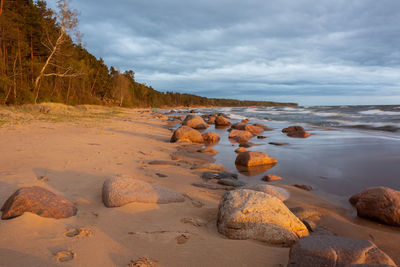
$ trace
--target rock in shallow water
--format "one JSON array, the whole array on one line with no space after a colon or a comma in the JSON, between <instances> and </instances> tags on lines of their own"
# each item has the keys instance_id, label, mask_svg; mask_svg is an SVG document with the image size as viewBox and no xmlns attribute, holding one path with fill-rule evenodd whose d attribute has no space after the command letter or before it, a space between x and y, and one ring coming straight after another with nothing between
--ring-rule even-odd
<instances>
[{"instance_id":1,"label":"rock in shallow water","mask_svg":"<svg viewBox=\"0 0 400 267\"><path fill-rule=\"evenodd\" d=\"M250 167L252 166L256 166L274 164L278 161L277 160L273 158L268 156L268 154L262 152L248 151L247 152L243 152L238 154L236 158L235 163L237 165Z\"/></svg>"},{"instance_id":2,"label":"rock in shallow water","mask_svg":"<svg viewBox=\"0 0 400 267\"><path fill-rule=\"evenodd\" d=\"M186 126L181 126L181 127L174 131L174 132L171 138L170 142L186 141L190 142L199 143L203 143L203 138L200 132L190 127Z\"/></svg>"},{"instance_id":3,"label":"rock in shallow water","mask_svg":"<svg viewBox=\"0 0 400 267\"><path fill-rule=\"evenodd\" d=\"M356 207L358 216L374 220L390 225L396 226L400 226L400 192L386 187L373 187L365 190L353 196L348 200Z\"/></svg>"},{"instance_id":4,"label":"rock in shallow water","mask_svg":"<svg viewBox=\"0 0 400 267\"><path fill-rule=\"evenodd\" d=\"M117 207L122 206L126 204L134 202L149 203L153 203L164 204L174 202L184 202L184 197L182 194L156 184L152 184L138 180L129 178L112 178L106 180L103 185L102 196L105 206L110 207Z\"/></svg>"},{"instance_id":5,"label":"rock in shallow water","mask_svg":"<svg viewBox=\"0 0 400 267\"><path fill-rule=\"evenodd\" d=\"M274 244L291 245L296 242L299 238L308 235L308 231L305 225L294 215L290 211L279 199L268 194L246 189L239 189L226 193L223 197L219 207L218 219L217 224L219 232L233 239L254 239Z\"/></svg>"},{"instance_id":6,"label":"rock in shallow water","mask_svg":"<svg viewBox=\"0 0 400 267\"><path fill-rule=\"evenodd\" d=\"M182 124L183 125L196 129L206 129L207 127L207 125L203 119L203 118L197 115L187 115Z\"/></svg>"},{"instance_id":7,"label":"rock in shallow water","mask_svg":"<svg viewBox=\"0 0 400 267\"><path fill-rule=\"evenodd\" d=\"M57 219L70 217L76 215L77 209L73 203L62 197L57 195L50 191L41 187L35 186L31 187L24 187L19 189L8 198L1 209L2 213L2 219L10 219L21 215L25 212L31 212L43 217L53 218Z\"/></svg>"},{"instance_id":8,"label":"rock in shallow water","mask_svg":"<svg viewBox=\"0 0 400 267\"><path fill-rule=\"evenodd\" d=\"M367 264L364 266L378 266L382 264L386 266L396 266L392 259L377 247L372 242L365 240L327 235L314 235L302 238L290 249L289 262L288 266L304 267L337 266L351 266L349 265L360 266L357 264Z\"/></svg>"}]
</instances>

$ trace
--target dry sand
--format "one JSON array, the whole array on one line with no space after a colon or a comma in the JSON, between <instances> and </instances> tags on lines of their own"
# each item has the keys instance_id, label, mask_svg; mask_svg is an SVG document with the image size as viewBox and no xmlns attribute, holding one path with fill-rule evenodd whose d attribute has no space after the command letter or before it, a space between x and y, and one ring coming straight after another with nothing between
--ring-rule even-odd
<instances>
[{"instance_id":1,"label":"dry sand","mask_svg":"<svg viewBox=\"0 0 400 267\"><path fill-rule=\"evenodd\" d=\"M142 257L148 257L161 266L287 266L289 248L275 247L259 242L247 240L229 240L217 232L216 225L217 208L224 190L210 190L191 186L195 182L201 182L198 172L190 169L194 163L213 161L209 157L183 145L168 143L171 135L167 120L154 118L148 110L135 110L86 106L74 108L59 107L54 105L47 114L39 113L36 107L25 109L0 108L0 205L21 186L41 186L63 196L76 204L78 208L77 216L58 220L45 218L29 213L13 219L0 221L0 266L125 266ZM316 208L323 216L319 224L340 235L363 238L373 241L399 264L400 260L400 231L396 229L354 218L348 211L333 205L311 194L288 186L292 196L286 204L290 207L300 206ZM106 208L101 199L101 188L105 179L118 176L134 178L162 185L187 195L185 202L161 205L134 203L118 208ZM171 160L171 154L181 158L178 166L148 165L151 160ZM198 222L194 224L181 222L184 218ZM156 173L168 176L161 179ZM68 261L59 261L63 255Z\"/></svg>"}]
</instances>

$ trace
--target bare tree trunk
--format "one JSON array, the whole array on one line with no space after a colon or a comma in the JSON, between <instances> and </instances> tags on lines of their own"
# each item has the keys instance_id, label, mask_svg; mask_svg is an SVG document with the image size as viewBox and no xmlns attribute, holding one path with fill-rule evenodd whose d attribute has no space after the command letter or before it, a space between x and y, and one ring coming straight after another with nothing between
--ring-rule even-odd
<instances>
[{"instance_id":1,"label":"bare tree trunk","mask_svg":"<svg viewBox=\"0 0 400 267\"><path fill-rule=\"evenodd\" d=\"M16 54L16 55L13 66L13 85L14 91L13 89L14 97L14 104L16 104L17 100L17 91L16 76L17 76L16 69L16 63L18 58L18 54Z\"/></svg>"},{"instance_id":2,"label":"bare tree trunk","mask_svg":"<svg viewBox=\"0 0 400 267\"><path fill-rule=\"evenodd\" d=\"M71 85L71 78L69 78L68 90L67 91L66 104L68 104L69 97Z\"/></svg>"},{"instance_id":3,"label":"bare tree trunk","mask_svg":"<svg viewBox=\"0 0 400 267\"><path fill-rule=\"evenodd\" d=\"M1 0L0 7L0 17L3 11L3 6L4 0Z\"/></svg>"},{"instance_id":4,"label":"bare tree trunk","mask_svg":"<svg viewBox=\"0 0 400 267\"><path fill-rule=\"evenodd\" d=\"M99 69L98 69L95 76L94 81L91 87L90 91L90 95L93 96L93 90L96 83L97 78L99 73Z\"/></svg>"},{"instance_id":5,"label":"bare tree trunk","mask_svg":"<svg viewBox=\"0 0 400 267\"><path fill-rule=\"evenodd\" d=\"M40 83L40 82L44 75L46 69L52 58L63 41L64 34L65 34L63 29L61 29L60 32L60 34L50 54L41 70L39 75L38 76L35 81L34 87L34 91L36 91L35 100L34 98L34 103L37 104L37 100L39 95Z\"/></svg>"}]
</instances>

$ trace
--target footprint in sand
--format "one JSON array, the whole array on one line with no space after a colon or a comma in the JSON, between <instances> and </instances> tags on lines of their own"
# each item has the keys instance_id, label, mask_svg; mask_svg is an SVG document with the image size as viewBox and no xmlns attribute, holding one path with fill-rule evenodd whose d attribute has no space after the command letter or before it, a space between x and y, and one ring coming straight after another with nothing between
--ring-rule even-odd
<instances>
[{"instance_id":1,"label":"footprint in sand","mask_svg":"<svg viewBox=\"0 0 400 267\"><path fill-rule=\"evenodd\" d=\"M194 207L199 208L203 207L205 204L200 201L193 198L187 194L184 194L184 197L188 198L191 202Z\"/></svg>"},{"instance_id":2,"label":"footprint in sand","mask_svg":"<svg viewBox=\"0 0 400 267\"><path fill-rule=\"evenodd\" d=\"M75 253L71 251L60 251L55 254L55 255L57 259L57 261L62 262L64 262L72 260L76 257L76 253Z\"/></svg>"},{"instance_id":3,"label":"footprint in sand","mask_svg":"<svg viewBox=\"0 0 400 267\"><path fill-rule=\"evenodd\" d=\"M127 266L132 267L159 267L158 260L153 260L148 257L141 257L135 260L131 260L131 263Z\"/></svg>"},{"instance_id":4,"label":"footprint in sand","mask_svg":"<svg viewBox=\"0 0 400 267\"><path fill-rule=\"evenodd\" d=\"M90 236L92 235L92 231L82 228L73 228L63 233L68 237L77 237Z\"/></svg>"},{"instance_id":5,"label":"footprint in sand","mask_svg":"<svg viewBox=\"0 0 400 267\"><path fill-rule=\"evenodd\" d=\"M182 244L186 243L189 239L190 238L190 234L184 233L180 234L180 235L176 237L177 243L178 244Z\"/></svg>"},{"instance_id":6,"label":"footprint in sand","mask_svg":"<svg viewBox=\"0 0 400 267\"><path fill-rule=\"evenodd\" d=\"M200 227L205 225L206 223L205 221L199 218L187 217L181 219L181 222L185 224L192 224L193 226Z\"/></svg>"}]
</instances>

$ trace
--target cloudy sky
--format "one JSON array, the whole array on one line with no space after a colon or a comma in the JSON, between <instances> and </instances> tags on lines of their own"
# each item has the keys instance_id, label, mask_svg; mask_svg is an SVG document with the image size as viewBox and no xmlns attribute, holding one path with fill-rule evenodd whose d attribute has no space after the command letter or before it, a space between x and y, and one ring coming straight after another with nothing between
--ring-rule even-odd
<instances>
[{"instance_id":1,"label":"cloudy sky","mask_svg":"<svg viewBox=\"0 0 400 267\"><path fill-rule=\"evenodd\" d=\"M134 69L137 81L145 83L160 91L188 92L210 97L214 97L295 102L305 105L336 104L400 104L400 0L203 0L71 0L71 6L81 12L79 29L83 35L83 42L88 50L96 56L104 59L106 63L122 70ZM55 0L48 0L49 6L53 8Z\"/></svg>"}]
</instances>

